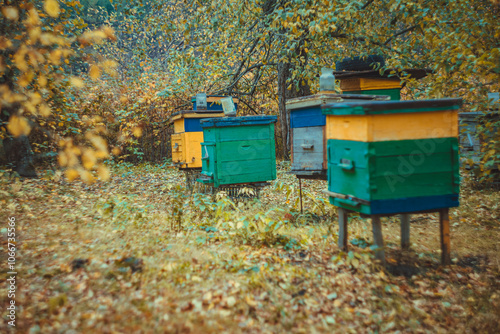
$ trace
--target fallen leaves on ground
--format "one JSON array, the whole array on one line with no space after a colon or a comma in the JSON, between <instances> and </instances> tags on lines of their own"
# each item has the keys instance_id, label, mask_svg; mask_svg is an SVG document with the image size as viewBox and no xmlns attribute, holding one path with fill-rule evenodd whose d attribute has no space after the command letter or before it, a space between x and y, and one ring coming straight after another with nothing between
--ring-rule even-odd
<instances>
[{"instance_id":1,"label":"fallen leaves on ground","mask_svg":"<svg viewBox=\"0 0 500 334\"><path fill-rule=\"evenodd\" d=\"M0 192L2 248L6 247L6 217L16 216L18 249L16 267L20 275L16 301L19 306L16 330L34 333L62 332L103 333L117 332L228 333L248 332L278 333L445 332L494 332L500 324L499 227L499 193L465 189L461 207L451 210L452 266L440 267L438 220L435 214L412 216L411 251L402 251L399 247L399 224L395 218L384 219L384 235L387 247L388 270L382 270L374 261L371 249L371 227L368 220L352 216L349 225L350 251L344 254L337 247L336 212L321 192L325 185L324 181L303 181L304 213L299 212L298 183L283 165L278 172L278 180L264 190L259 199L233 200L224 195L210 196L186 191L184 176L176 170L151 166L132 167L114 166L111 182L99 182L89 185L78 182L67 183L57 174L48 170L40 180L19 180L2 175ZM6 253L1 252L1 263L6 263ZM7 294L1 294L0 303L4 305ZM5 274L8 270L4 265L0 270Z\"/></svg>"}]
</instances>

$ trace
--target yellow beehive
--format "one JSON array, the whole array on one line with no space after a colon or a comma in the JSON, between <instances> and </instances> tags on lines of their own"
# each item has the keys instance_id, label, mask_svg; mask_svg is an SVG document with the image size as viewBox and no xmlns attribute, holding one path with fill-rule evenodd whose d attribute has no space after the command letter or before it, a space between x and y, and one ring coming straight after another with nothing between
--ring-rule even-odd
<instances>
[{"instance_id":1,"label":"yellow beehive","mask_svg":"<svg viewBox=\"0 0 500 334\"><path fill-rule=\"evenodd\" d=\"M224 116L223 112L208 112L186 111L182 111L173 115L170 120L174 127L174 133L171 137L172 153L172 162L181 168L202 168L201 151L201 144L203 141L203 132L200 123L200 119L219 117Z\"/></svg>"},{"instance_id":2,"label":"yellow beehive","mask_svg":"<svg viewBox=\"0 0 500 334\"><path fill-rule=\"evenodd\" d=\"M350 91L369 90L392 89L401 89L400 79L372 78L347 78L340 80L340 89L343 91Z\"/></svg>"},{"instance_id":3,"label":"yellow beehive","mask_svg":"<svg viewBox=\"0 0 500 334\"><path fill-rule=\"evenodd\" d=\"M333 139L369 142L437 138L458 137L458 115L459 105L443 100L429 100L427 101L381 101L344 104L345 108L335 108L324 107L323 112L327 111L326 124L326 139ZM433 105L433 101L440 102Z\"/></svg>"}]
</instances>

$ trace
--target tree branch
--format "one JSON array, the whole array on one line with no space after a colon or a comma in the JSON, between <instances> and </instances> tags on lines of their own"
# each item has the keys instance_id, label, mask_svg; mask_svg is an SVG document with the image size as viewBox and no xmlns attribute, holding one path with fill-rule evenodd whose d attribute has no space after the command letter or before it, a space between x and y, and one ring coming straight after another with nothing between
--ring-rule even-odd
<instances>
[{"instance_id":1,"label":"tree branch","mask_svg":"<svg viewBox=\"0 0 500 334\"><path fill-rule=\"evenodd\" d=\"M418 25L414 25L412 26L400 31L387 39L384 43L384 47L385 46L388 44L396 37L411 31L418 27Z\"/></svg>"}]
</instances>

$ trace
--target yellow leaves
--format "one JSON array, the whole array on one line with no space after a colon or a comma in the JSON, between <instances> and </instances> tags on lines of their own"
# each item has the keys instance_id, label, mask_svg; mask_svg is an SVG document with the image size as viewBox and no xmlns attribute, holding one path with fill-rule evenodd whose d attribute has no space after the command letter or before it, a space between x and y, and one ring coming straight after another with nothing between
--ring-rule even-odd
<instances>
[{"instance_id":1,"label":"yellow leaves","mask_svg":"<svg viewBox=\"0 0 500 334\"><path fill-rule=\"evenodd\" d=\"M44 45L46 46L56 44L61 44L61 45L65 44L66 41L62 38L60 38L55 35L51 33L42 33L39 37L40 42Z\"/></svg>"},{"instance_id":2,"label":"yellow leaves","mask_svg":"<svg viewBox=\"0 0 500 334\"><path fill-rule=\"evenodd\" d=\"M17 51L14 56L14 62L15 66L21 71L24 72L28 70L28 64L26 61L25 57L28 50L26 46L22 45Z\"/></svg>"},{"instance_id":3,"label":"yellow leaves","mask_svg":"<svg viewBox=\"0 0 500 334\"><path fill-rule=\"evenodd\" d=\"M26 72L22 74L18 80L18 84L22 87L25 87L29 85L32 81L34 77L34 72L32 71L26 71Z\"/></svg>"},{"instance_id":4,"label":"yellow leaves","mask_svg":"<svg viewBox=\"0 0 500 334\"><path fill-rule=\"evenodd\" d=\"M46 0L44 4L44 8L47 14L48 14L52 17L58 17L60 12L59 4L58 4L57 0Z\"/></svg>"},{"instance_id":5,"label":"yellow leaves","mask_svg":"<svg viewBox=\"0 0 500 334\"><path fill-rule=\"evenodd\" d=\"M90 67L89 74L91 78L95 80L99 78L101 74L101 72L98 66L96 65L91 65Z\"/></svg>"},{"instance_id":6,"label":"yellow leaves","mask_svg":"<svg viewBox=\"0 0 500 334\"><path fill-rule=\"evenodd\" d=\"M118 156L121 152L120 148L116 147L115 146L112 150L112 154L117 156L117 154Z\"/></svg>"},{"instance_id":7,"label":"yellow leaves","mask_svg":"<svg viewBox=\"0 0 500 334\"><path fill-rule=\"evenodd\" d=\"M40 27L33 27L28 29L28 32L30 40L31 43L35 43L40 37L42 32Z\"/></svg>"},{"instance_id":8,"label":"yellow leaves","mask_svg":"<svg viewBox=\"0 0 500 334\"><path fill-rule=\"evenodd\" d=\"M67 169L65 172L66 179L70 182L76 179L79 175L78 171L74 169Z\"/></svg>"},{"instance_id":9,"label":"yellow leaves","mask_svg":"<svg viewBox=\"0 0 500 334\"><path fill-rule=\"evenodd\" d=\"M104 181L108 181L110 178L110 174L109 169L105 166L104 165L100 165L97 170L99 178Z\"/></svg>"},{"instance_id":10,"label":"yellow leaves","mask_svg":"<svg viewBox=\"0 0 500 334\"><path fill-rule=\"evenodd\" d=\"M84 168L89 170L92 169L97 161L97 157L93 150L87 149L86 148L83 152L81 159L82 159L82 164Z\"/></svg>"},{"instance_id":11,"label":"yellow leaves","mask_svg":"<svg viewBox=\"0 0 500 334\"><path fill-rule=\"evenodd\" d=\"M85 85L84 84L83 80L77 77L71 77L70 80L70 84L75 87L77 88L81 88Z\"/></svg>"},{"instance_id":12,"label":"yellow leaves","mask_svg":"<svg viewBox=\"0 0 500 334\"><path fill-rule=\"evenodd\" d=\"M49 106L45 104L41 104L39 107L39 114L43 117L47 117L51 115L51 111Z\"/></svg>"},{"instance_id":13,"label":"yellow leaves","mask_svg":"<svg viewBox=\"0 0 500 334\"><path fill-rule=\"evenodd\" d=\"M102 28L103 33L105 34L106 38L110 39L112 41L116 41L116 38L115 33L113 28L109 26L106 26Z\"/></svg>"},{"instance_id":14,"label":"yellow leaves","mask_svg":"<svg viewBox=\"0 0 500 334\"><path fill-rule=\"evenodd\" d=\"M118 64L116 61L112 60L106 60L100 63L101 68L104 70L105 74L106 73L113 76L116 74L115 70L118 65Z\"/></svg>"},{"instance_id":15,"label":"yellow leaves","mask_svg":"<svg viewBox=\"0 0 500 334\"><path fill-rule=\"evenodd\" d=\"M58 159L60 166L67 167L65 172L67 180L72 181L79 177L86 183L92 183L95 181L95 177L91 171L93 170L97 170L97 174L101 180L107 181L110 177L110 173L107 167L100 163L99 160L108 157L107 145L105 140L99 136L89 132L85 136L93 145L96 149L85 147L74 146L71 139L60 140L59 145L62 149L59 153Z\"/></svg>"},{"instance_id":16,"label":"yellow leaves","mask_svg":"<svg viewBox=\"0 0 500 334\"><path fill-rule=\"evenodd\" d=\"M18 137L22 135L27 135L30 133L31 129L29 125L28 121L25 117L14 115L12 115L9 120L9 122L7 126L8 131L15 137Z\"/></svg>"},{"instance_id":17,"label":"yellow leaves","mask_svg":"<svg viewBox=\"0 0 500 334\"><path fill-rule=\"evenodd\" d=\"M2 14L9 20L13 21L17 21L19 17L18 9L14 7L10 6L4 6L6 7L2 7Z\"/></svg>"},{"instance_id":18,"label":"yellow leaves","mask_svg":"<svg viewBox=\"0 0 500 334\"><path fill-rule=\"evenodd\" d=\"M142 128L140 127L136 127L132 129L132 132L134 136L138 138L142 136Z\"/></svg>"},{"instance_id":19,"label":"yellow leaves","mask_svg":"<svg viewBox=\"0 0 500 334\"><path fill-rule=\"evenodd\" d=\"M101 137L93 134L91 133L86 133L85 137L86 137L97 150L95 154L97 158L107 158L109 155L106 141Z\"/></svg>"},{"instance_id":20,"label":"yellow leaves","mask_svg":"<svg viewBox=\"0 0 500 334\"><path fill-rule=\"evenodd\" d=\"M33 8L28 11L27 19L26 17L25 23L29 26L35 26L40 25L40 19L38 14L35 8Z\"/></svg>"},{"instance_id":21,"label":"yellow leaves","mask_svg":"<svg viewBox=\"0 0 500 334\"><path fill-rule=\"evenodd\" d=\"M115 35L114 37L114 32L112 28L106 29L108 28L103 28L102 30L90 31L85 32L82 36L80 36L79 40L82 45L101 44L103 43L105 39L109 38L110 39L116 39Z\"/></svg>"},{"instance_id":22,"label":"yellow leaves","mask_svg":"<svg viewBox=\"0 0 500 334\"><path fill-rule=\"evenodd\" d=\"M37 83L42 87L45 87L47 84L47 80L46 76L42 75L39 75Z\"/></svg>"},{"instance_id":23,"label":"yellow leaves","mask_svg":"<svg viewBox=\"0 0 500 334\"><path fill-rule=\"evenodd\" d=\"M52 63L57 66L61 64L62 50L58 49L57 49L55 50L54 50L50 53L49 58Z\"/></svg>"}]
</instances>

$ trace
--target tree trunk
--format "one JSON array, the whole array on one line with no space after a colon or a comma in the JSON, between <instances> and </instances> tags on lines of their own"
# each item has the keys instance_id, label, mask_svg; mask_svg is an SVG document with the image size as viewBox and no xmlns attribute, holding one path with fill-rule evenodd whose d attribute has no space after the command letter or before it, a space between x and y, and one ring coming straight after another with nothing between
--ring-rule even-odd
<instances>
[{"instance_id":1,"label":"tree trunk","mask_svg":"<svg viewBox=\"0 0 500 334\"><path fill-rule=\"evenodd\" d=\"M289 137L289 113L286 109L285 105L287 88L286 82L289 74L290 63L279 63L278 66L278 97L279 113L279 117L281 128L282 146L283 156L284 160L289 160L289 152L290 148Z\"/></svg>"},{"instance_id":2,"label":"tree trunk","mask_svg":"<svg viewBox=\"0 0 500 334\"><path fill-rule=\"evenodd\" d=\"M286 106L285 104L287 99L311 95L311 91L308 83L302 84L302 79L299 83L298 88L296 83L292 83L291 88L286 88L291 84L286 82L291 77L291 73L294 67L290 62L282 62L278 64L278 96L279 116L281 128L283 156L285 160L290 160L290 112L286 110Z\"/></svg>"},{"instance_id":3,"label":"tree trunk","mask_svg":"<svg viewBox=\"0 0 500 334\"><path fill-rule=\"evenodd\" d=\"M24 135L14 138L6 138L3 140L3 144L6 158L8 163L10 163L14 166L14 170L21 176L26 177L38 177L33 163L33 154L28 137Z\"/></svg>"}]
</instances>

